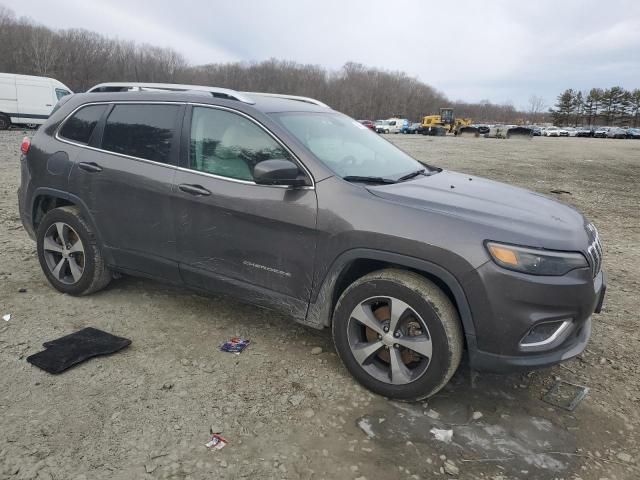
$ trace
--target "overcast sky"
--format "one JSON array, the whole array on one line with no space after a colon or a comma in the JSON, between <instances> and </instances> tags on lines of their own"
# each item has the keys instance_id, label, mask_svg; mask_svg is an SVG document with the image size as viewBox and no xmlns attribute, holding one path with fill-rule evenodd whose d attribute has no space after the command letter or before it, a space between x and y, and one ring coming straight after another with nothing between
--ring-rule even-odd
<instances>
[{"instance_id":1,"label":"overcast sky","mask_svg":"<svg viewBox=\"0 0 640 480\"><path fill-rule=\"evenodd\" d=\"M115 37L171 47L182 52L191 63L265 60L271 57L321 65L336 70L348 61L394 70L402 70L434 86L452 99L475 101L486 99L496 102L510 101L517 107L525 107L531 94L542 96L549 107L563 89L620 86L627 88L640 88L640 0L593 0L475 1L454 0L449 2L377 0L226 0L135 0L0 0L19 15L25 15L52 28L84 28Z\"/></svg>"}]
</instances>

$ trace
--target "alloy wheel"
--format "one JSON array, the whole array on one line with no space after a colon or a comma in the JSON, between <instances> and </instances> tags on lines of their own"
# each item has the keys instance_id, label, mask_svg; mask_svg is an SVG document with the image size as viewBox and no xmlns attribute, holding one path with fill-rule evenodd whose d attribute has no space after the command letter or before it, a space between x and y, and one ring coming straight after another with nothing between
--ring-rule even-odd
<instances>
[{"instance_id":1,"label":"alloy wheel","mask_svg":"<svg viewBox=\"0 0 640 480\"><path fill-rule=\"evenodd\" d=\"M50 225L45 234L43 244L44 259L50 272L57 281L68 285L72 285L78 283L82 277L85 265L85 253L83 244L77 232L69 225L63 222L55 222Z\"/></svg>"},{"instance_id":2,"label":"alloy wheel","mask_svg":"<svg viewBox=\"0 0 640 480\"><path fill-rule=\"evenodd\" d=\"M411 383L418 379L427 371L432 355L432 340L426 323L410 305L394 297L373 297L360 302L350 315L347 328L349 346L356 361L369 375L382 382L395 385L403 385Z\"/></svg>"}]
</instances>

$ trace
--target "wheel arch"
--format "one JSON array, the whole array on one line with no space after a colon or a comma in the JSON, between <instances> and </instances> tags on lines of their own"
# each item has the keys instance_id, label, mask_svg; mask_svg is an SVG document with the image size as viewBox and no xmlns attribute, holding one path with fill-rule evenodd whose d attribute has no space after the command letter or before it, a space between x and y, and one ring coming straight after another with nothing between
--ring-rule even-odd
<instances>
[{"instance_id":1,"label":"wheel arch","mask_svg":"<svg viewBox=\"0 0 640 480\"><path fill-rule=\"evenodd\" d=\"M432 281L443 290L458 311L466 337L475 336L475 330L470 307L463 289L455 276L442 266L426 260L395 253L368 249L353 249L342 254L334 261L317 293L316 297L310 303L306 318L304 323L317 328L323 328L331 325L333 311L338 299L344 290L357 279L371 272L385 268L399 268L417 273Z\"/></svg>"},{"instance_id":2,"label":"wheel arch","mask_svg":"<svg viewBox=\"0 0 640 480\"><path fill-rule=\"evenodd\" d=\"M31 215L31 222L33 229L37 232L39 223L47 212L54 208L65 206L75 206L79 209L82 216L89 224L98 244L102 246L100 233L88 208L82 199L68 192L45 187L40 187L35 190L32 196L32 200L30 209Z\"/></svg>"}]
</instances>

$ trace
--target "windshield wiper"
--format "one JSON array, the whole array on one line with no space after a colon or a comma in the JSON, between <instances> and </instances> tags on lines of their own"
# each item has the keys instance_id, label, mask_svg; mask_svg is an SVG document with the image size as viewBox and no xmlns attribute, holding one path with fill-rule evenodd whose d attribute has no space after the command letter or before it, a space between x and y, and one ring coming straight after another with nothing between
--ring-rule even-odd
<instances>
[{"instance_id":1,"label":"windshield wiper","mask_svg":"<svg viewBox=\"0 0 640 480\"><path fill-rule=\"evenodd\" d=\"M397 182L395 180L381 177L369 176L355 176L351 175L343 177L344 180L351 182L359 182L377 184L392 184Z\"/></svg>"},{"instance_id":2,"label":"windshield wiper","mask_svg":"<svg viewBox=\"0 0 640 480\"><path fill-rule=\"evenodd\" d=\"M415 177L419 175L425 174L425 169L423 168L410 173L398 178L397 182L405 181Z\"/></svg>"}]
</instances>

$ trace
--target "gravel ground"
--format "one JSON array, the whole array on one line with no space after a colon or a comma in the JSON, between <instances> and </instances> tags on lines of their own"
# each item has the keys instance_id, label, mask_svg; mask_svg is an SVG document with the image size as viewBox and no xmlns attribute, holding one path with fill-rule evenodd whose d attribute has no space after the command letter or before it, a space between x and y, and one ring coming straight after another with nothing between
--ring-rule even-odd
<instances>
[{"instance_id":1,"label":"gravel ground","mask_svg":"<svg viewBox=\"0 0 640 480\"><path fill-rule=\"evenodd\" d=\"M585 354L561 366L532 373L507 376L473 374L463 366L446 389L430 401L411 405L391 402L367 392L351 379L334 353L329 333L309 330L273 313L224 298L205 297L150 281L126 277L113 282L107 290L83 299L59 294L47 284L37 262L34 246L20 225L15 193L19 180L18 148L23 131L0 132L0 314L12 313L11 321L0 321L0 478L21 479L241 478L366 479L390 478L541 479L634 479L640 477L640 381L638 324L640 273L640 142L581 138L536 138L531 141L390 135L390 139L422 161L522 186L550 195L551 189L571 192L555 195L581 209L599 228L604 244L609 287L605 313L595 318L592 340ZM133 339L131 347L117 354L92 360L56 377L27 364L25 357L40 350L42 343L89 325ZM545 404L540 398L557 378L590 387L588 395L573 413ZM238 356L217 351L218 344L236 334L252 339L251 347ZM204 446L211 428L221 431L230 443L221 451L208 451Z\"/></svg>"}]
</instances>

